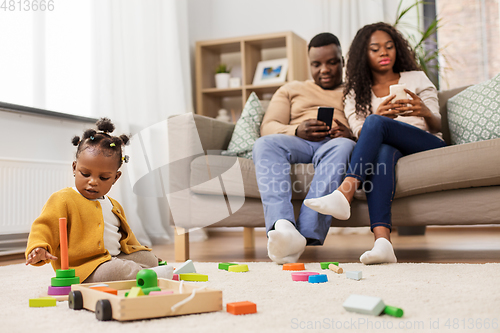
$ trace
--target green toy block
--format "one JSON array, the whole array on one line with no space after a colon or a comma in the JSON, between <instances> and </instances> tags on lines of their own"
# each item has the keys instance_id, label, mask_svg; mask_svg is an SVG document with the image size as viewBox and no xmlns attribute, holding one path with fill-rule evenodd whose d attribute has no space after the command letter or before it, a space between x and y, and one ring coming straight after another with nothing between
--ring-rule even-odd
<instances>
[{"instance_id":1,"label":"green toy block","mask_svg":"<svg viewBox=\"0 0 500 333\"><path fill-rule=\"evenodd\" d=\"M149 295L150 292L155 291L161 291L161 288L159 287L151 287L147 288L141 288L143 292L145 295Z\"/></svg>"},{"instance_id":2,"label":"green toy block","mask_svg":"<svg viewBox=\"0 0 500 333\"><path fill-rule=\"evenodd\" d=\"M55 287L70 286L74 284L80 284L80 279L79 277L63 278L56 277L52 277L51 280L51 286Z\"/></svg>"},{"instance_id":3,"label":"green toy block","mask_svg":"<svg viewBox=\"0 0 500 333\"><path fill-rule=\"evenodd\" d=\"M329 269L329 267L327 267L331 264L338 266L339 266L339 262L322 262L320 263L321 269Z\"/></svg>"},{"instance_id":4,"label":"green toy block","mask_svg":"<svg viewBox=\"0 0 500 333\"><path fill-rule=\"evenodd\" d=\"M56 306L56 298L52 297L40 297L42 298L29 299L29 307L51 307Z\"/></svg>"},{"instance_id":5,"label":"green toy block","mask_svg":"<svg viewBox=\"0 0 500 333\"><path fill-rule=\"evenodd\" d=\"M195 281L199 282L208 281L208 275L205 275L197 273L184 273L179 275L179 280L190 281Z\"/></svg>"},{"instance_id":6,"label":"green toy block","mask_svg":"<svg viewBox=\"0 0 500 333\"><path fill-rule=\"evenodd\" d=\"M237 265L236 263L219 263L218 265L218 269L222 269L228 271L228 267L230 266Z\"/></svg>"},{"instance_id":7,"label":"green toy block","mask_svg":"<svg viewBox=\"0 0 500 333\"><path fill-rule=\"evenodd\" d=\"M135 297L144 296L144 292L143 292L142 288L138 287L132 287L130 291L125 294L126 297Z\"/></svg>"},{"instance_id":8,"label":"green toy block","mask_svg":"<svg viewBox=\"0 0 500 333\"><path fill-rule=\"evenodd\" d=\"M160 266L167 265L167 261L162 261L157 264Z\"/></svg>"},{"instance_id":9,"label":"green toy block","mask_svg":"<svg viewBox=\"0 0 500 333\"><path fill-rule=\"evenodd\" d=\"M384 313L398 318L403 316L404 312L401 308L399 308L391 306L386 306L384 309Z\"/></svg>"},{"instance_id":10,"label":"green toy block","mask_svg":"<svg viewBox=\"0 0 500 333\"><path fill-rule=\"evenodd\" d=\"M158 285L157 275L155 271L151 269L143 269L138 272L136 276L136 286L139 287L144 288L157 287Z\"/></svg>"},{"instance_id":11,"label":"green toy block","mask_svg":"<svg viewBox=\"0 0 500 333\"><path fill-rule=\"evenodd\" d=\"M59 278L71 278L75 277L75 269L68 269L64 270L60 269L57 269L56 272L56 277Z\"/></svg>"},{"instance_id":12,"label":"green toy block","mask_svg":"<svg viewBox=\"0 0 500 333\"><path fill-rule=\"evenodd\" d=\"M228 267L228 271L231 272L249 272L248 265L244 264L239 264L241 265L233 265Z\"/></svg>"}]
</instances>

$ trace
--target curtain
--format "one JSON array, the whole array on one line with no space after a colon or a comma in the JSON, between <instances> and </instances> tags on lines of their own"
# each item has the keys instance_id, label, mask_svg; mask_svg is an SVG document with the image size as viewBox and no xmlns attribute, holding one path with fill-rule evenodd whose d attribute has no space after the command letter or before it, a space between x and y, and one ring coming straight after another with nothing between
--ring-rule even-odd
<instances>
[{"instance_id":1,"label":"curtain","mask_svg":"<svg viewBox=\"0 0 500 333\"><path fill-rule=\"evenodd\" d=\"M128 133L133 135L150 126L165 120L172 115L193 112L191 93L187 20L187 6L185 1L141 0L93 0L93 33L93 89L92 94L93 116L97 117L108 116L117 126L116 134ZM169 225L168 201L163 197L146 197L135 194L124 163L123 175L110 192L110 196L115 197L123 206L129 223L141 243L148 245L170 242L174 233Z\"/></svg>"}]
</instances>

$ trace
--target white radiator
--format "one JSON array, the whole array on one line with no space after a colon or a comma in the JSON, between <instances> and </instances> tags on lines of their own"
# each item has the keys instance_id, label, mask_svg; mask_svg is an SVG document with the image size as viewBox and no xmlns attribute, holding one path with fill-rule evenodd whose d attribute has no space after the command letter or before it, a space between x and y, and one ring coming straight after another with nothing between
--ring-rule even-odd
<instances>
[{"instance_id":1,"label":"white radiator","mask_svg":"<svg viewBox=\"0 0 500 333\"><path fill-rule=\"evenodd\" d=\"M0 252L6 251L11 252L14 250L13 243L24 240L24 245L32 223L39 215L43 206L52 193L66 187L74 186L74 180L72 174L71 162L63 162L9 159L5 158L0 158Z\"/></svg>"}]
</instances>

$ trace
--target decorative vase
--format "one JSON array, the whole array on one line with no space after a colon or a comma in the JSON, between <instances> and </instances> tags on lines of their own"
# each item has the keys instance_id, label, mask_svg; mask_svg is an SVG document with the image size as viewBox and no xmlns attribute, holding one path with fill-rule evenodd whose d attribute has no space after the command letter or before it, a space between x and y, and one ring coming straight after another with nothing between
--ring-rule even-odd
<instances>
[{"instance_id":1,"label":"decorative vase","mask_svg":"<svg viewBox=\"0 0 500 333\"><path fill-rule=\"evenodd\" d=\"M229 86L230 73L217 73L216 75L215 73L215 78L216 88L221 89L227 89Z\"/></svg>"}]
</instances>

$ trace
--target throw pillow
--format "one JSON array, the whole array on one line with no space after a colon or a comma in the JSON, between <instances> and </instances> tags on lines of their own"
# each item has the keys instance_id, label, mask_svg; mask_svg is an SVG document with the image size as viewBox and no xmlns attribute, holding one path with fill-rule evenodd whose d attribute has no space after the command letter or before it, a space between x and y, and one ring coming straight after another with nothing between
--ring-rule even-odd
<instances>
[{"instance_id":1,"label":"throw pillow","mask_svg":"<svg viewBox=\"0 0 500 333\"><path fill-rule=\"evenodd\" d=\"M247 101L240 117L236 124L227 150L222 152L221 154L227 156L235 156L252 159L252 151L254 143L260 136L260 126L265 112L255 92L252 92Z\"/></svg>"},{"instance_id":2,"label":"throw pillow","mask_svg":"<svg viewBox=\"0 0 500 333\"><path fill-rule=\"evenodd\" d=\"M452 144L460 144L486 140L500 138L500 73L492 79L470 87L466 89L449 99L447 105L449 124Z\"/></svg>"}]
</instances>

